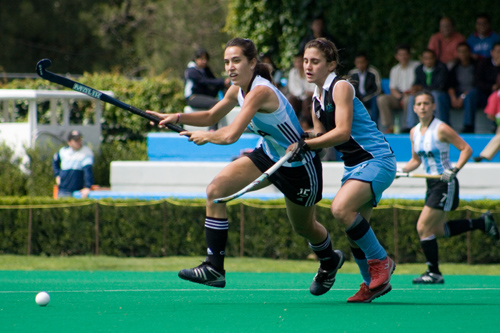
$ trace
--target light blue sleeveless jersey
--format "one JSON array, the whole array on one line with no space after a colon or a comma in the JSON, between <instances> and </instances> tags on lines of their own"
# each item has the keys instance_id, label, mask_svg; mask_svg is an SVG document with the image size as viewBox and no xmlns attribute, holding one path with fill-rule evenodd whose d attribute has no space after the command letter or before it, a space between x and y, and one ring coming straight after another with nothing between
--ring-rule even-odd
<instances>
[{"instance_id":1,"label":"light blue sleeveless jersey","mask_svg":"<svg viewBox=\"0 0 500 333\"><path fill-rule=\"evenodd\" d=\"M425 133L422 136L420 129L422 128L420 123L415 126L414 134L412 139L414 144L414 151L418 154L422 161L424 170L425 170L426 174L435 175L441 175L445 170L453 168L452 167L449 159L450 143L441 142L438 138L438 128L442 121L434 117Z\"/></svg>"},{"instance_id":2,"label":"light blue sleeveless jersey","mask_svg":"<svg viewBox=\"0 0 500 333\"><path fill-rule=\"evenodd\" d=\"M279 100L279 105L278 109L271 113L265 113L257 112L252 119L248 126L251 131L262 136L256 147L262 146L265 153L276 163L280 158L286 154L286 150L290 144L294 143L299 141L302 133L304 132L301 126L293 108L283 94L269 81L260 76L256 76L253 81L251 86L250 91L256 87L263 85L270 88L275 93ZM286 167L295 167L303 165L312 160L315 155L314 151L304 155L303 160L291 163L287 162L283 165ZM241 87L238 96L239 106L244 107L244 97Z\"/></svg>"}]
</instances>

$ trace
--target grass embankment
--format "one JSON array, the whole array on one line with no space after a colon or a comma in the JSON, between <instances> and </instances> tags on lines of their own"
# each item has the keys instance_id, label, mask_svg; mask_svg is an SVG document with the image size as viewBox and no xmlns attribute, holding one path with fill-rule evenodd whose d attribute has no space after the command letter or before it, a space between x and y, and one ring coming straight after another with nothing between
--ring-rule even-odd
<instances>
[{"instance_id":1,"label":"grass embankment","mask_svg":"<svg viewBox=\"0 0 500 333\"><path fill-rule=\"evenodd\" d=\"M61 256L57 257L33 256L0 255L0 270L43 270L56 271L60 270L75 271L100 271L104 270L123 271L177 271L183 268L194 267L202 261L204 257L181 257L177 256L160 258L121 258L102 256ZM311 260L280 260L253 258L227 258L225 267L228 272L276 272L299 273L314 273L318 267L318 262ZM447 275L500 275L500 265L484 265L446 264L440 266L442 272ZM417 264L398 264L395 274L421 274L426 268L425 263ZM359 273L358 268L354 262L346 262L339 273Z\"/></svg>"}]
</instances>

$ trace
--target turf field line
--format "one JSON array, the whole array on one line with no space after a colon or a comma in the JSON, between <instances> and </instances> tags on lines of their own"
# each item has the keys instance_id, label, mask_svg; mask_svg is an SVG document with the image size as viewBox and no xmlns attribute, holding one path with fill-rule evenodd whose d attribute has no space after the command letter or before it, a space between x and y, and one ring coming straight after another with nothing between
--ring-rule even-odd
<instances>
[{"instance_id":1,"label":"turf field line","mask_svg":"<svg viewBox=\"0 0 500 333\"><path fill-rule=\"evenodd\" d=\"M257 292L272 292L295 291L308 291L308 289L222 289L149 289L120 289L98 290L52 290L48 289L47 292L56 293L103 293L126 292L200 292L240 292L244 291ZM441 292L452 291L500 291L500 287L496 288L484 287L486 288L472 288L469 287L465 288L393 288L392 291L431 291L435 292L437 291ZM22 294L29 293L37 293L41 290L23 291L7 291L0 291L0 294L14 294L18 293ZM351 288L333 289L332 287L331 291L357 291L359 288Z\"/></svg>"}]
</instances>

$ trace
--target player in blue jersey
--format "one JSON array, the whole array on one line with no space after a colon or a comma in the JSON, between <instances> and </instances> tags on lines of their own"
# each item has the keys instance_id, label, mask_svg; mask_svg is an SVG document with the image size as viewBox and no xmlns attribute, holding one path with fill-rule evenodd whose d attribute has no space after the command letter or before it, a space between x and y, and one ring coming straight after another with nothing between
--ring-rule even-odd
<instances>
[{"instance_id":1,"label":"player in blue jersey","mask_svg":"<svg viewBox=\"0 0 500 333\"><path fill-rule=\"evenodd\" d=\"M459 206L459 184L456 176L460 169L466 164L472 153L471 147L448 125L433 116L436 106L432 94L426 90L417 94L415 99L414 110L419 119L419 124L412 128L410 132L412 147L412 158L401 170L401 172L409 172L414 170L422 164L426 175L441 175L441 179L427 179L427 190L425 204L417 223L417 231L420 239L420 243L429 269L422 275L414 279L412 283L421 284L439 284L444 282L438 263L438 248L437 237L452 237L471 230L479 229L492 236L496 242L500 237L497 226L491 214L487 212L476 219L470 219L454 220L445 222L446 212L454 210ZM453 168L449 158L450 144L457 148L460 152L458 161Z\"/></svg>"},{"instance_id":2,"label":"player in blue jersey","mask_svg":"<svg viewBox=\"0 0 500 333\"><path fill-rule=\"evenodd\" d=\"M258 53L252 40L236 38L229 41L226 45L224 56L225 69L233 84L222 99L211 110L185 114L164 114L147 111L163 119L159 124L180 123L197 126L207 126L218 122L237 105L241 105L241 110L230 125L212 132L204 131L182 132L181 135L189 135L189 140L199 145L211 143L224 145L234 143L242 134L247 127L255 133L262 136L257 148L249 154L233 161L220 172L208 186L205 225L208 257L200 266L179 271L179 277L194 282L216 287L224 287L226 283L224 267L225 250L229 225L225 203L214 203L214 199L227 196L238 191L250 183L286 154L286 150L291 144L300 140L303 131L292 107L282 93L272 84L269 68L257 60ZM300 159L286 163L266 180L259 189L273 183L285 196L288 217L295 232L308 240L312 249L320 259L323 267L330 271L337 271L345 261L342 251L333 251L329 234L325 227L315 220L315 203L321 200L322 186L322 170L320 158L315 152L308 152Z\"/></svg>"},{"instance_id":3,"label":"player in blue jersey","mask_svg":"<svg viewBox=\"0 0 500 333\"><path fill-rule=\"evenodd\" d=\"M395 264L380 244L369 223L373 209L378 203L384 190L390 186L394 179L396 171L396 162L395 157L389 145L370 117L368 112L359 99L355 97L355 91L352 84L336 75L335 70L340 62L336 45L322 37L309 42L306 46L303 65L307 80L316 84L313 100L313 118L314 130L304 144L294 144L289 149L298 152L334 147L341 153L345 168L341 186L332 203L331 210L336 220L344 226L355 260L359 267L363 280L359 291L346 301L367 303L391 290L390 277L395 268ZM319 284L323 284L322 293L328 291L328 281L336 275L334 271L319 271L316 279Z\"/></svg>"}]
</instances>

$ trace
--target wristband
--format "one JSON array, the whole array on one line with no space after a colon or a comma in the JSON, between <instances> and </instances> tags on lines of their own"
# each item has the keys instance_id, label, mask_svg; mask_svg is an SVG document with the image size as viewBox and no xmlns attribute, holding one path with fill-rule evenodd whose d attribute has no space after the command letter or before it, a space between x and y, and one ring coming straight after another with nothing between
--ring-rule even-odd
<instances>
[{"instance_id":1,"label":"wristband","mask_svg":"<svg viewBox=\"0 0 500 333\"><path fill-rule=\"evenodd\" d=\"M175 124L179 123L181 116L181 114L179 113L177 113L177 119L175 123Z\"/></svg>"}]
</instances>

